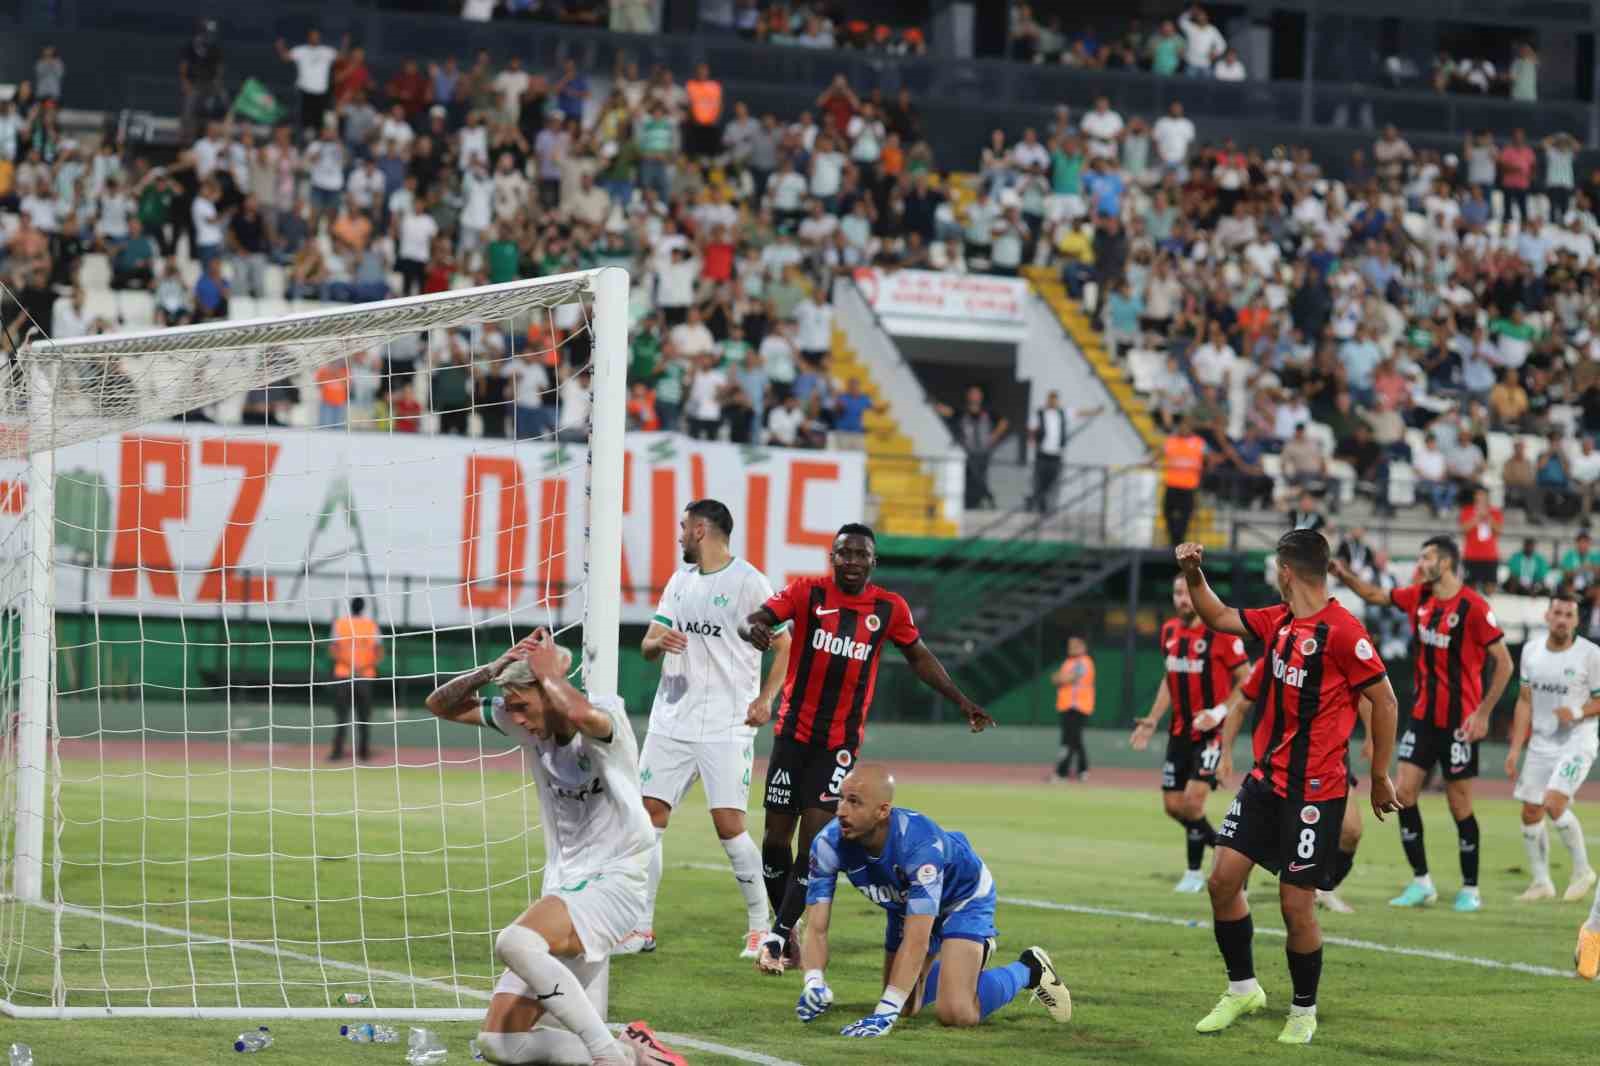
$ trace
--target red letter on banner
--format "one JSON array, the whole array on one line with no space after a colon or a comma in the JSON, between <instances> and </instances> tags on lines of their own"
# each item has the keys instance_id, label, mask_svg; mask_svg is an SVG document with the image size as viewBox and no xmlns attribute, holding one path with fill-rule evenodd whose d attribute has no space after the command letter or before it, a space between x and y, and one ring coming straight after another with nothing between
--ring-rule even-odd
<instances>
[{"instance_id":1,"label":"red letter on banner","mask_svg":"<svg viewBox=\"0 0 1600 1066\"><path fill-rule=\"evenodd\" d=\"M525 490L520 466L513 457L481 455L468 455L463 520L461 604L468 607L506 608L510 606L514 590L523 581L528 520ZM482 518L484 482L492 478L499 482L499 526L495 533L495 561L493 578L480 582L478 578L478 548Z\"/></svg>"},{"instance_id":2,"label":"red letter on banner","mask_svg":"<svg viewBox=\"0 0 1600 1066\"><path fill-rule=\"evenodd\" d=\"M123 438L120 457L120 485L117 510L118 527L114 541L109 589L112 596L130 598L138 595L138 572L147 571L153 595L176 599L179 595L178 577L165 536L164 523L185 518L188 510L188 441L176 438L130 436ZM163 471L163 489L147 488L146 472L151 465L160 465Z\"/></svg>"},{"instance_id":3,"label":"red letter on banner","mask_svg":"<svg viewBox=\"0 0 1600 1066\"><path fill-rule=\"evenodd\" d=\"M201 442L201 465L241 468L244 473L234 505L228 517L220 540L196 595L199 602L217 602L223 598L223 574L227 574L226 598L230 602L269 602L274 598L275 580L268 576L264 582L248 581L235 571L243 555L245 544L260 512L270 474L280 450L279 444L251 440L233 441L212 437Z\"/></svg>"}]
</instances>

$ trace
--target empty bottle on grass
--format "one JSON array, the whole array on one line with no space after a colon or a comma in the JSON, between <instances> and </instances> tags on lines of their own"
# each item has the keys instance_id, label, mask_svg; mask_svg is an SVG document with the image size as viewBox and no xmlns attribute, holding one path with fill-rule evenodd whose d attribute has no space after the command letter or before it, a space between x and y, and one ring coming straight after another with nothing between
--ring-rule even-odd
<instances>
[{"instance_id":1,"label":"empty bottle on grass","mask_svg":"<svg viewBox=\"0 0 1600 1066\"><path fill-rule=\"evenodd\" d=\"M398 1031L391 1026L368 1023L350 1023L341 1025L340 1034L348 1040L357 1043L394 1043L398 1041Z\"/></svg>"},{"instance_id":2,"label":"empty bottle on grass","mask_svg":"<svg viewBox=\"0 0 1600 1066\"><path fill-rule=\"evenodd\" d=\"M9 1066L34 1066L34 1060L30 1045L21 1043L11 1043L9 1050Z\"/></svg>"},{"instance_id":3,"label":"empty bottle on grass","mask_svg":"<svg viewBox=\"0 0 1600 1066\"><path fill-rule=\"evenodd\" d=\"M471 1059L476 1062L481 1062L486 1060L476 1039L469 1040L468 1048Z\"/></svg>"},{"instance_id":4,"label":"empty bottle on grass","mask_svg":"<svg viewBox=\"0 0 1600 1066\"><path fill-rule=\"evenodd\" d=\"M234 1043L234 1051L242 1053L253 1053L271 1046L273 1042L268 1026L260 1026L256 1030L239 1034Z\"/></svg>"},{"instance_id":5,"label":"empty bottle on grass","mask_svg":"<svg viewBox=\"0 0 1600 1066\"><path fill-rule=\"evenodd\" d=\"M447 1060L448 1052L441 1038L429 1028L411 1028L409 1032L408 1047L406 1058L407 1066L438 1066Z\"/></svg>"}]
</instances>

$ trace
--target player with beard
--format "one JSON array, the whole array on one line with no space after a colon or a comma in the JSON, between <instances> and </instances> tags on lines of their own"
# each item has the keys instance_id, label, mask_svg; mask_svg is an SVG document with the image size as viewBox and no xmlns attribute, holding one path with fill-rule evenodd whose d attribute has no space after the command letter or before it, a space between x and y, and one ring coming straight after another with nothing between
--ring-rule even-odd
<instances>
[{"instance_id":1,"label":"player with beard","mask_svg":"<svg viewBox=\"0 0 1600 1066\"><path fill-rule=\"evenodd\" d=\"M1461 582L1459 549L1451 537L1437 536L1425 541L1419 563L1421 582L1388 592L1360 578L1346 564L1334 562L1331 572L1366 602L1382 607L1395 606L1409 617L1414 632L1415 688L1412 715L1397 746L1401 841L1415 878L1390 904L1401 907L1423 906L1438 900L1427 862L1422 815L1416 803L1427 774L1436 763L1442 768L1449 808L1457 826L1462 886L1453 903L1457 912L1475 912L1483 907L1478 887L1480 833L1473 809L1472 781L1478 774L1479 742L1486 736L1493 710L1511 677L1513 664L1492 610L1484 598ZM1493 661L1492 676L1486 690L1482 679L1486 659Z\"/></svg>"},{"instance_id":2,"label":"player with beard","mask_svg":"<svg viewBox=\"0 0 1600 1066\"><path fill-rule=\"evenodd\" d=\"M1201 869L1206 846L1214 846L1214 830L1204 814L1208 794L1218 786L1217 770L1222 751L1215 729L1225 716L1224 696L1249 674L1249 662L1242 639L1213 632L1200 623L1190 599L1186 581L1181 574L1174 578L1171 601L1178 616L1163 623L1159 639L1167 673L1148 714L1137 721L1130 743L1134 750L1145 750L1161 719L1170 707L1172 719L1162 774L1162 796L1165 813L1185 829L1187 848L1187 869L1174 891L1197 894L1206 888Z\"/></svg>"},{"instance_id":3,"label":"player with beard","mask_svg":"<svg viewBox=\"0 0 1600 1066\"><path fill-rule=\"evenodd\" d=\"M974 733L994 724L994 720L955 685L936 656L925 646L904 598L869 581L876 563L875 536L869 526L853 523L841 526L832 544L829 576L797 579L748 616L739 636L764 652L781 626L791 624L794 629L783 696L765 782L766 822L762 849L764 881L777 918L756 960L759 970L780 975L798 950L791 937L805 907L807 874L804 860L815 836L834 816L842 783L855 765L873 696L880 653L887 642L896 645L921 683L957 705ZM799 828L798 853L789 850Z\"/></svg>"}]
</instances>

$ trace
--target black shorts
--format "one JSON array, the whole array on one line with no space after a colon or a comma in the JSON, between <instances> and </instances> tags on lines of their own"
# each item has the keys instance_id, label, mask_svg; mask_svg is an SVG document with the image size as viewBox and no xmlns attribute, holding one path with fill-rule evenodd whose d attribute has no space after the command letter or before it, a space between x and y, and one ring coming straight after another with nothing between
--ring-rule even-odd
<instances>
[{"instance_id":1,"label":"black shorts","mask_svg":"<svg viewBox=\"0 0 1600 1066\"><path fill-rule=\"evenodd\" d=\"M1267 783L1248 775L1216 833L1218 847L1233 848L1263 868L1278 875L1281 882L1307 888L1332 889L1335 871L1334 860L1348 797L1316 802L1294 803L1275 794Z\"/></svg>"},{"instance_id":2,"label":"black shorts","mask_svg":"<svg viewBox=\"0 0 1600 1066\"><path fill-rule=\"evenodd\" d=\"M1463 565L1465 579L1467 584L1475 589L1481 586L1498 584L1498 562L1491 560L1466 560Z\"/></svg>"},{"instance_id":3,"label":"black shorts","mask_svg":"<svg viewBox=\"0 0 1600 1066\"><path fill-rule=\"evenodd\" d=\"M1441 727L1425 720L1412 719L1405 722L1397 744L1397 755L1400 761L1420 767L1426 772L1437 763L1446 781L1478 777L1478 743L1467 740L1464 728Z\"/></svg>"},{"instance_id":4,"label":"black shorts","mask_svg":"<svg viewBox=\"0 0 1600 1066\"><path fill-rule=\"evenodd\" d=\"M848 747L835 748L799 742L787 737L777 737L769 759L765 781L764 806L766 810L795 813L811 808L835 811L839 801L839 790L845 777L855 765L856 750Z\"/></svg>"},{"instance_id":5,"label":"black shorts","mask_svg":"<svg viewBox=\"0 0 1600 1066\"><path fill-rule=\"evenodd\" d=\"M1169 736L1165 760L1163 764L1161 789L1165 792L1184 791L1191 780L1203 781L1213 789L1218 787L1216 771L1221 757L1220 734L1214 731L1198 741L1186 736Z\"/></svg>"}]
</instances>

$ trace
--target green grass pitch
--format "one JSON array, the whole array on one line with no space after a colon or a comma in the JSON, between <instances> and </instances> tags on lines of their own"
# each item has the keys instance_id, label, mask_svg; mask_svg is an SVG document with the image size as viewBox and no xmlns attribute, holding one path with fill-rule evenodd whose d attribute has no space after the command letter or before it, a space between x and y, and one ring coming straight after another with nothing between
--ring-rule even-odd
<instances>
[{"instance_id":1,"label":"green grass pitch","mask_svg":"<svg viewBox=\"0 0 1600 1066\"><path fill-rule=\"evenodd\" d=\"M800 978L761 979L738 957L743 911L696 789L669 829L655 955L620 959L613 967L611 1020L649 1019L656 1027L810 1066L876 1061L919 1064L1198 1063L1246 1055L1252 1062L1427 1063L1570 1063L1591 1060L1600 1037L1600 988L1573 979L1383 950L1418 949L1567 972L1583 906L1513 904L1525 881L1515 807L1509 800L1482 801L1484 912L1459 916L1444 906L1400 914L1384 904L1407 879L1395 828L1372 820L1345 895L1358 913L1322 917L1326 934L1368 942L1368 946L1327 946L1317 1041L1309 1050L1274 1044L1290 992L1280 937L1258 934L1255 957L1270 1009L1213 1038L1191 1031L1224 986L1204 898L1171 893L1182 859L1182 830L1161 816L1154 775L1145 789L902 781L899 801L966 833L994 872L1001 896L1166 917L1185 925L1001 902L999 962L1035 942L1050 949L1075 998L1075 1020L1057 1027L1039 1006L1020 999L973 1031L945 1032L930 1018L914 1019L869 1046L837 1036L838 1027L869 1011L880 990L882 913L845 889L833 925L833 1012L806 1026L792 1016ZM515 833L532 802L516 774L382 768L226 773L217 767L160 765L161 778L108 763L98 784L67 784L67 808L81 820L63 834L67 895L82 903L152 901L142 920L244 940L278 940L337 964L209 946L185 950L159 931L70 916L63 920L64 975L75 1003L97 1002L89 987L166 985L153 1002L187 1003L197 983L206 1002L227 1003L237 982L264 999L286 981L291 1003L324 1006L328 993L369 988L366 970L422 973L442 983L421 989L377 978L369 983L381 1005L456 1003L448 987L487 988L491 930L514 917L526 895L526 864L542 861L542 841ZM150 1019L63 1022L2 1020L0 1042L27 1041L41 1066L85 1060L159 1064L228 1061L238 1022ZM333 1021L272 1022L277 1041L261 1063L401 1062L400 1049L344 1044ZM0 905L6 976L25 993L48 992L51 970L49 916ZM1447 900L1457 884L1453 828L1440 796L1423 800L1436 879ZM1257 929L1281 929L1272 881L1256 876ZM465 1062L474 1024L444 1023L453 1062ZM191 863L130 862L181 855L186 838ZM1557 884L1565 885L1566 855L1555 847ZM695 1064L738 1061L690 1050ZM1225 792L1210 803L1214 822L1226 807ZM1595 834L1600 813L1578 806ZM118 1002L144 1002L143 994L111 993Z\"/></svg>"}]
</instances>

